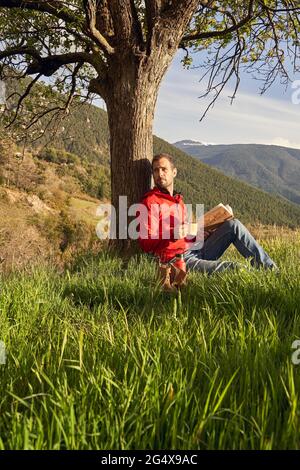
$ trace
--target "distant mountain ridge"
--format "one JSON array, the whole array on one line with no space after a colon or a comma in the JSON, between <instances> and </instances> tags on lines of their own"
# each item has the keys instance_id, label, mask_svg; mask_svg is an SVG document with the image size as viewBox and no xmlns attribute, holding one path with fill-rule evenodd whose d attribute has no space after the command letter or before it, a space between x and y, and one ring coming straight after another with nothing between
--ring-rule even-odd
<instances>
[{"instance_id":1,"label":"distant mountain ridge","mask_svg":"<svg viewBox=\"0 0 300 470\"><path fill-rule=\"evenodd\" d=\"M300 206L281 197L269 194L235 178L226 176L221 172L194 158L165 141L153 135L154 153L168 153L173 155L175 163L178 169L178 175L175 183L176 189L183 193L185 202L192 204L194 209L196 204L205 204L205 211L220 203L229 204L233 207L235 215L245 223L273 224L293 227L300 226ZM44 132L43 137L32 144L26 141L27 150L32 153L34 159L47 161L49 165L55 164L59 166L57 170L59 174L69 173L71 178L75 179L84 192L93 197L110 197L109 187L110 171L109 138L107 114L104 110L91 105L82 103L79 107L78 103L59 125L55 137ZM197 147L206 152L216 146L210 145ZM61 181L62 189L71 186L71 179L66 182ZM1 181L1 164L0 166L0 179ZM2 175L5 181L6 175Z\"/></svg>"},{"instance_id":2,"label":"distant mountain ridge","mask_svg":"<svg viewBox=\"0 0 300 470\"><path fill-rule=\"evenodd\" d=\"M183 193L186 203L199 204L204 203L206 211L221 202L232 206L237 217L242 219L244 223L252 223L259 222L265 224L287 225L292 227L300 226L300 206L280 197L269 194L245 183L236 178L228 177L221 172L204 163L193 158L185 152L180 150L162 139L153 135L154 153L168 153L173 155L178 171L178 175L176 179L176 189ZM84 105L77 109L64 120L64 131L55 137L55 142L51 141L51 145L72 153L93 163L100 164L109 169L109 139L107 117L106 112L92 105ZM49 137L46 136L37 142L37 146L49 142ZM204 151L212 146L202 146Z\"/></svg>"},{"instance_id":3,"label":"distant mountain ridge","mask_svg":"<svg viewBox=\"0 0 300 470\"><path fill-rule=\"evenodd\" d=\"M204 146L211 145L211 144L204 142L200 142L192 140L187 140L184 140L173 143L174 146L181 149L182 150L184 150L184 148L192 146Z\"/></svg>"},{"instance_id":4,"label":"distant mountain ridge","mask_svg":"<svg viewBox=\"0 0 300 470\"><path fill-rule=\"evenodd\" d=\"M300 204L300 150L296 149L272 145L252 144L210 145L204 145L200 142L184 140L174 143L173 145L205 163L219 169L225 174L245 181L270 193L276 193L295 203Z\"/></svg>"}]
</instances>

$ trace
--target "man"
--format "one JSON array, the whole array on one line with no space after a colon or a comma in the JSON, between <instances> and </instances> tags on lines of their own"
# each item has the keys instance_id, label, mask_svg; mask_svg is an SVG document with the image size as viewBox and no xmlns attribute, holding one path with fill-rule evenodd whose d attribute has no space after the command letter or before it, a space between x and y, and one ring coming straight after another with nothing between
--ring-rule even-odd
<instances>
[{"instance_id":1,"label":"man","mask_svg":"<svg viewBox=\"0 0 300 470\"><path fill-rule=\"evenodd\" d=\"M193 271L206 272L210 274L240 267L240 263L225 261L219 259L232 243L244 258L251 258L251 263L253 267L278 270L277 266L240 221L236 219L226 221L210 233L204 233L204 242L201 248L197 249L186 236L187 232L184 222L185 215L182 195L174 192L174 179L177 174L177 170L170 155L162 153L155 156L152 162L152 170L155 187L144 195L141 202L146 206L148 218L141 223L139 242L142 249L159 257L161 263L168 263L173 261L177 255L182 254L185 262L187 271ZM157 205L161 208L176 207L182 210L181 226L176 234L175 226L180 218L179 210L174 214L169 214L168 225L169 237L163 237L164 228L164 218L163 211L157 212Z\"/></svg>"}]
</instances>

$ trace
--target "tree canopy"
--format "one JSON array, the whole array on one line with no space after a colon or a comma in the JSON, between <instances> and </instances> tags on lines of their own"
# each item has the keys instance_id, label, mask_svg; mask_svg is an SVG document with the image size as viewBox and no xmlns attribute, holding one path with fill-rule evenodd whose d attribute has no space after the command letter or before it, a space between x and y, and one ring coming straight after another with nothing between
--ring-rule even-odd
<instances>
[{"instance_id":1,"label":"tree canopy","mask_svg":"<svg viewBox=\"0 0 300 470\"><path fill-rule=\"evenodd\" d=\"M130 53L138 60L149 60L154 50L169 42L168 46L172 54L174 46L186 50L184 64L191 65L193 52L206 51L206 57L202 65L207 78L207 92L214 92L214 100L230 78L235 78L235 93L240 81L240 71L244 69L262 80L262 91L266 90L279 75L285 82L289 75L286 63L289 58L295 72L299 70L297 60L299 56L299 2L292 0L246 0L242 1L148 0L92 0L48 1L0 0L1 62L1 77L16 77L35 76L24 92L25 97L40 78L51 77L51 91L63 92L67 96L64 105L55 106L52 112L62 111L67 112L75 94L89 98L95 92L105 100L110 91L109 70L113 61ZM21 109L21 101L17 109Z\"/></svg>"}]
</instances>

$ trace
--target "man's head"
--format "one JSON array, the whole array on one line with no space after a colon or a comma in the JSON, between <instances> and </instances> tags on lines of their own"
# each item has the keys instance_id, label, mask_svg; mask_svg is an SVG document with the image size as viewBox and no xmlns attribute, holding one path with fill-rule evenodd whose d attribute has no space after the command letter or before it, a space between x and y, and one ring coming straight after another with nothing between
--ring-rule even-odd
<instances>
[{"instance_id":1,"label":"man's head","mask_svg":"<svg viewBox=\"0 0 300 470\"><path fill-rule=\"evenodd\" d=\"M162 153L162 154L155 155L152 161L152 169L154 181L155 185L159 188L168 190L173 195L173 187L174 179L177 174L177 170L174 164L173 158L170 155Z\"/></svg>"}]
</instances>

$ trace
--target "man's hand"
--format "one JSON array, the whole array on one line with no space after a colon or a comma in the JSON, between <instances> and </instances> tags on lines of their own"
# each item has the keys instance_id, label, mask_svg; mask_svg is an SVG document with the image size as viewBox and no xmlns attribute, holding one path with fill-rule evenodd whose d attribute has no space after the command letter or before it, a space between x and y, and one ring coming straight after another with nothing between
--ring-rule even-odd
<instances>
[{"instance_id":1,"label":"man's hand","mask_svg":"<svg viewBox=\"0 0 300 470\"><path fill-rule=\"evenodd\" d=\"M174 238L177 239L181 239L191 235L189 231L189 224L186 223L179 226L178 226L177 230L175 227L174 234ZM203 233L203 239L206 240L215 230L216 229L212 229L210 230L204 230ZM198 235L202 227L199 228L198 226ZM195 236L194 233L193 236Z\"/></svg>"},{"instance_id":2,"label":"man's hand","mask_svg":"<svg viewBox=\"0 0 300 470\"><path fill-rule=\"evenodd\" d=\"M188 224L182 224L175 228L174 233L174 238L177 239L181 239L185 238L188 234Z\"/></svg>"}]
</instances>

